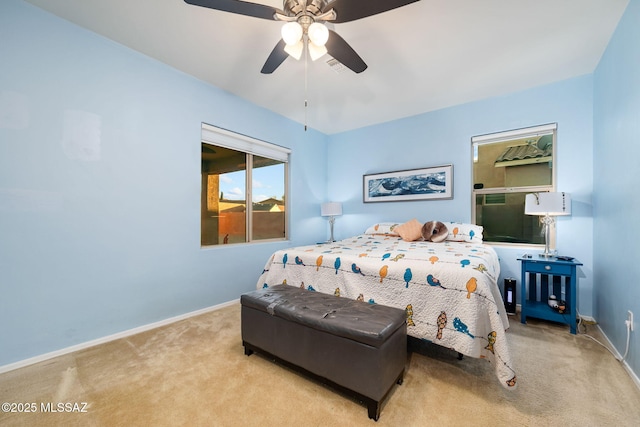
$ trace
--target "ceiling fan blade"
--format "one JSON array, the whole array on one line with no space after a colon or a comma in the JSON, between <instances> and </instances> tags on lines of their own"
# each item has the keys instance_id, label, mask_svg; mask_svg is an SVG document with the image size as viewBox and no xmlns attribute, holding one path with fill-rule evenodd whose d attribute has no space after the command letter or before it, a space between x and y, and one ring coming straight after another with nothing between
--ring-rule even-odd
<instances>
[{"instance_id":1,"label":"ceiling fan blade","mask_svg":"<svg viewBox=\"0 0 640 427\"><path fill-rule=\"evenodd\" d=\"M355 51L343 38L333 31L329 29L329 37L325 46L328 52L331 56L356 73L360 73L367 69L367 65Z\"/></svg>"},{"instance_id":2,"label":"ceiling fan blade","mask_svg":"<svg viewBox=\"0 0 640 427\"><path fill-rule=\"evenodd\" d=\"M383 1L365 0L335 0L328 3L322 11L325 12L334 9L338 18L330 22L338 23L342 23L356 20L398 8L418 1L420 0L387 0Z\"/></svg>"},{"instance_id":3,"label":"ceiling fan blade","mask_svg":"<svg viewBox=\"0 0 640 427\"><path fill-rule=\"evenodd\" d=\"M281 10L265 5L237 0L183 0L189 4L199 6L221 11L270 20L274 20L275 13L283 13Z\"/></svg>"},{"instance_id":4,"label":"ceiling fan blade","mask_svg":"<svg viewBox=\"0 0 640 427\"><path fill-rule=\"evenodd\" d=\"M284 61L289 55L285 52L284 48L286 45L282 38L274 48L267 59L261 70L261 74L270 74L274 72Z\"/></svg>"}]
</instances>

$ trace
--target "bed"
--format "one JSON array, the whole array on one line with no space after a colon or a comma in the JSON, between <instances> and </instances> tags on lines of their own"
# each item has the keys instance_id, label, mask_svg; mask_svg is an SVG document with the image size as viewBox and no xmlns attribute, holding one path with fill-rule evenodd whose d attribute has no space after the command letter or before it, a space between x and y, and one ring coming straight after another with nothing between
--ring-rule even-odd
<instances>
[{"instance_id":1,"label":"bed","mask_svg":"<svg viewBox=\"0 0 640 427\"><path fill-rule=\"evenodd\" d=\"M407 223L378 223L368 228L365 233L335 242L290 248L277 251L269 258L257 283L258 289L282 283L310 290L405 309L408 335L443 346L470 357L483 358L492 363L499 381L506 388L516 388L516 374L513 368L505 332L509 322L497 283L500 270L498 258L493 248L482 243L482 228L471 224L446 223L448 231L447 239L436 244L401 232Z\"/></svg>"}]
</instances>

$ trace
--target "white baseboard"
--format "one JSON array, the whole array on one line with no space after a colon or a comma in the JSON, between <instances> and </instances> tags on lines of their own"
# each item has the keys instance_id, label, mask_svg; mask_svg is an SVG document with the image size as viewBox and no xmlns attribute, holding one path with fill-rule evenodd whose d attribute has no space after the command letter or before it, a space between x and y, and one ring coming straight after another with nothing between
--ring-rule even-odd
<instances>
[{"instance_id":1,"label":"white baseboard","mask_svg":"<svg viewBox=\"0 0 640 427\"><path fill-rule=\"evenodd\" d=\"M623 363L624 368L627 372L639 390L640 390L640 379L631 368L625 360Z\"/></svg>"},{"instance_id":2,"label":"white baseboard","mask_svg":"<svg viewBox=\"0 0 640 427\"><path fill-rule=\"evenodd\" d=\"M173 323L192 317L214 311L239 303L239 299L231 301L169 318L156 322L138 327L100 338L82 343L58 350L40 355L2 366L0 366L0 374L24 367L47 360L98 345L144 332Z\"/></svg>"},{"instance_id":3,"label":"white baseboard","mask_svg":"<svg viewBox=\"0 0 640 427\"><path fill-rule=\"evenodd\" d=\"M224 308L238 303L239 299L231 301L191 312L169 318L156 322L131 329L107 336L37 356L2 366L0 366L0 374L24 367L47 360L98 345L144 332L189 318ZM621 363L639 390L640 388L640 379L631 368L625 360ZM597 323L596 326L604 337L608 346L612 351L619 361L622 357ZM594 317L579 315L583 320L590 321L595 321ZM521 312L521 307L518 303L517 308L517 312Z\"/></svg>"},{"instance_id":4,"label":"white baseboard","mask_svg":"<svg viewBox=\"0 0 640 427\"><path fill-rule=\"evenodd\" d=\"M640 390L640 379L625 360L625 361L620 362L638 389ZM607 345L614 355L619 362L622 358L622 356L614 346L609 339L602 329L601 329L599 324L596 324L596 326L599 330L602 335L605 339Z\"/></svg>"},{"instance_id":5,"label":"white baseboard","mask_svg":"<svg viewBox=\"0 0 640 427\"><path fill-rule=\"evenodd\" d=\"M589 316L578 314L578 317L583 320L585 321L592 322L597 324L596 319L591 316Z\"/></svg>"}]
</instances>

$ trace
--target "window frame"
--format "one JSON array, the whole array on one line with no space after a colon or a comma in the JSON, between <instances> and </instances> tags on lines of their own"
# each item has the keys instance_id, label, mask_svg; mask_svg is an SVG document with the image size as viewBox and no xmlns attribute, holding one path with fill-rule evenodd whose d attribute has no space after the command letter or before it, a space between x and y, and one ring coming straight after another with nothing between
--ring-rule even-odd
<instances>
[{"instance_id":1,"label":"window frame","mask_svg":"<svg viewBox=\"0 0 640 427\"><path fill-rule=\"evenodd\" d=\"M556 191L556 181L558 164L557 159L557 135L558 127L556 122L547 124L481 135L471 137L471 213L472 223L476 224L477 213L476 202L478 195L519 193L552 192ZM499 187L476 189L474 180L475 174L476 145L481 145L539 136L552 134L552 161L553 165L551 173L551 185ZM529 243L521 243L485 241L486 244L498 246L537 248L543 248L545 244ZM551 227L550 234L550 248L555 250L556 244L556 234L555 227Z\"/></svg>"},{"instance_id":2,"label":"window frame","mask_svg":"<svg viewBox=\"0 0 640 427\"><path fill-rule=\"evenodd\" d=\"M202 219L200 220L201 228L201 248L205 249L236 245L253 244L289 240L289 212L290 208L289 185L290 149L205 123L201 123L201 143L224 148L244 153L246 158L245 177L245 199L246 203L245 220L245 242L207 245L202 245ZM284 163L284 236L280 238L274 238L254 240L253 235L253 163L253 156L258 156L278 161Z\"/></svg>"}]
</instances>

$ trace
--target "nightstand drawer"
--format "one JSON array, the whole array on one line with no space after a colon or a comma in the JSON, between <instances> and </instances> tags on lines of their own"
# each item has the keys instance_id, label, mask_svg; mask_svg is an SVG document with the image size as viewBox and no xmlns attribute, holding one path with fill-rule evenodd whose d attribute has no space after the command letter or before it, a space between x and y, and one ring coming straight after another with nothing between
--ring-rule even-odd
<instances>
[{"instance_id":1,"label":"nightstand drawer","mask_svg":"<svg viewBox=\"0 0 640 427\"><path fill-rule=\"evenodd\" d=\"M557 275L563 275L568 276L572 275L572 272L575 267L572 265L564 265L555 263L551 264L542 262L538 262L528 261L526 264L525 270L529 272L539 273L543 273Z\"/></svg>"}]
</instances>

